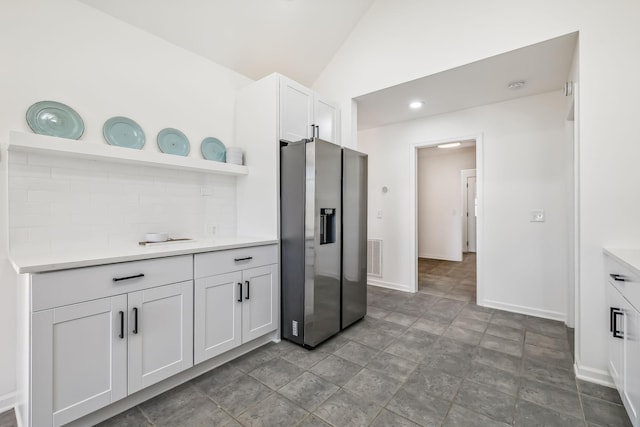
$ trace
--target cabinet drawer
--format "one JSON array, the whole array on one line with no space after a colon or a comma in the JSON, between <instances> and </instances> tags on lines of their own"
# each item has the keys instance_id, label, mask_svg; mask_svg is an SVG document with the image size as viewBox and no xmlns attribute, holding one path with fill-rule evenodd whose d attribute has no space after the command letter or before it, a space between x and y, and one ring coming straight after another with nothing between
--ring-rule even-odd
<instances>
[{"instance_id":1,"label":"cabinet drawer","mask_svg":"<svg viewBox=\"0 0 640 427\"><path fill-rule=\"evenodd\" d=\"M605 255L605 272L608 282L617 288L622 294L636 309L640 309L640 277L635 271L620 263L615 259L608 255Z\"/></svg>"},{"instance_id":2,"label":"cabinet drawer","mask_svg":"<svg viewBox=\"0 0 640 427\"><path fill-rule=\"evenodd\" d=\"M144 289L193 279L193 263L191 254L181 256L169 257L66 270L37 274L33 274L31 279L32 293L32 311L36 311L130 292Z\"/></svg>"},{"instance_id":3,"label":"cabinet drawer","mask_svg":"<svg viewBox=\"0 0 640 427\"><path fill-rule=\"evenodd\" d=\"M197 254L195 257L195 278L200 278L265 265L278 263L278 245L267 245L265 246L252 247Z\"/></svg>"}]
</instances>

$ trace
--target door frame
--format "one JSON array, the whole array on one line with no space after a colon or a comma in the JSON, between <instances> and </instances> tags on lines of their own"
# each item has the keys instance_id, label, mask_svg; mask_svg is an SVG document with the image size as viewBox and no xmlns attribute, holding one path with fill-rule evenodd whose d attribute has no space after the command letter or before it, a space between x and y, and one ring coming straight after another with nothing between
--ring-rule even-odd
<instances>
[{"instance_id":1,"label":"door frame","mask_svg":"<svg viewBox=\"0 0 640 427\"><path fill-rule=\"evenodd\" d=\"M418 292L418 236L417 232L418 228L418 150L422 148L433 147L442 144L467 140L476 140L476 171L477 187L476 191L478 199L478 212L476 228L476 247L477 253L476 257L477 269L476 277L477 289L477 305L484 305L484 295L483 264L484 260L482 248L483 240L483 221L484 217L483 212L483 198L484 194L483 189L484 177L483 152L484 148L483 139L483 133L478 134L464 135L436 140L432 140L415 143L410 146L410 174L409 191L410 203L412 207L409 212L411 233L413 237L413 249L412 266L414 273L412 286L409 287L414 292Z\"/></svg>"},{"instance_id":2,"label":"door frame","mask_svg":"<svg viewBox=\"0 0 640 427\"><path fill-rule=\"evenodd\" d=\"M465 185L469 177L476 177L477 181L477 169L465 169L461 170L461 184L462 206L462 219L461 223L462 229L462 253L469 252L468 243L468 218L465 218L464 214L468 209L468 187ZM477 253L477 241L476 244L476 251L473 253ZM476 238L477 236L477 229L476 231Z\"/></svg>"}]
</instances>

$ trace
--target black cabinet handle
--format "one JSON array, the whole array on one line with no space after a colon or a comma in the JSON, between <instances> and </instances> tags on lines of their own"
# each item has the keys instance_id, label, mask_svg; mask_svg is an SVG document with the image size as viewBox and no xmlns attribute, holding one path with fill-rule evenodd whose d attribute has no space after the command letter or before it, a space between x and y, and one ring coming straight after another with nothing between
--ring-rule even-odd
<instances>
[{"instance_id":1,"label":"black cabinet handle","mask_svg":"<svg viewBox=\"0 0 640 427\"><path fill-rule=\"evenodd\" d=\"M238 282L237 284L239 289L239 297L237 301L238 302L242 302L242 283Z\"/></svg>"},{"instance_id":2,"label":"black cabinet handle","mask_svg":"<svg viewBox=\"0 0 640 427\"><path fill-rule=\"evenodd\" d=\"M249 281L245 281L245 283L247 287L246 295L245 299L250 299L250 283Z\"/></svg>"},{"instance_id":3,"label":"black cabinet handle","mask_svg":"<svg viewBox=\"0 0 640 427\"><path fill-rule=\"evenodd\" d=\"M612 273L611 272L610 277L616 281L620 281L623 282L627 281L626 277L622 275L618 274L614 274Z\"/></svg>"},{"instance_id":4,"label":"black cabinet handle","mask_svg":"<svg viewBox=\"0 0 640 427\"><path fill-rule=\"evenodd\" d=\"M612 308L611 312L613 317L612 318L612 329L613 337L623 339L624 337L624 331L619 331L617 325L618 315L624 315L624 312L618 308Z\"/></svg>"},{"instance_id":5,"label":"black cabinet handle","mask_svg":"<svg viewBox=\"0 0 640 427\"><path fill-rule=\"evenodd\" d=\"M613 334L614 328L614 312L620 309L614 307L610 307L610 332L612 332Z\"/></svg>"},{"instance_id":6,"label":"black cabinet handle","mask_svg":"<svg viewBox=\"0 0 640 427\"><path fill-rule=\"evenodd\" d=\"M250 256L249 257L237 258L234 259L235 262L245 261L248 260L250 260L254 257Z\"/></svg>"},{"instance_id":7,"label":"black cabinet handle","mask_svg":"<svg viewBox=\"0 0 640 427\"><path fill-rule=\"evenodd\" d=\"M117 277L113 278L113 281L116 282L120 281L127 280L144 277L145 275L142 273L137 275L122 277Z\"/></svg>"},{"instance_id":8,"label":"black cabinet handle","mask_svg":"<svg viewBox=\"0 0 640 427\"><path fill-rule=\"evenodd\" d=\"M120 332L119 337L120 339L124 339L124 313L123 311L119 311L120 319Z\"/></svg>"},{"instance_id":9,"label":"black cabinet handle","mask_svg":"<svg viewBox=\"0 0 640 427\"><path fill-rule=\"evenodd\" d=\"M138 334L138 308L136 307L133 308L134 316L134 325L133 334Z\"/></svg>"}]
</instances>

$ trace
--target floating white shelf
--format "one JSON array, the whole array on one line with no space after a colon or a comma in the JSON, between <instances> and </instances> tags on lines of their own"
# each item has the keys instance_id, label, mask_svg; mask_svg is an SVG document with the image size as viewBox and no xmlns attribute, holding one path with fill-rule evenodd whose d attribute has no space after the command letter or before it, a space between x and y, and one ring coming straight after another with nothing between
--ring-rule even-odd
<instances>
[{"instance_id":1,"label":"floating white shelf","mask_svg":"<svg viewBox=\"0 0 640 427\"><path fill-rule=\"evenodd\" d=\"M109 144L75 140L14 131L10 131L8 150L17 152L38 153L85 159L158 167L172 169L193 171L236 176L248 175L249 170L247 166L219 162L196 158L180 156L144 150L140 150L108 145Z\"/></svg>"}]
</instances>

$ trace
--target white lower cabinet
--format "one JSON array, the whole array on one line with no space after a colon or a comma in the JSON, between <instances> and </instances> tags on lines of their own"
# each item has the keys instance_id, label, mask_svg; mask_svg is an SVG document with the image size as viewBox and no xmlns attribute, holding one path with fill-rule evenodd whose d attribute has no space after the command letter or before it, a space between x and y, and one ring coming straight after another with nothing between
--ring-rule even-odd
<instances>
[{"instance_id":1,"label":"white lower cabinet","mask_svg":"<svg viewBox=\"0 0 640 427\"><path fill-rule=\"evenodd\" d=\"M199 363L273 331L278 328L279 298L279 287L277 257L277 245L262 247L195 255L195 269L196 273L194 307L194 362Z\"/></svg>"}]
</instances>

